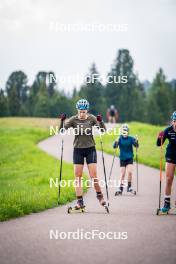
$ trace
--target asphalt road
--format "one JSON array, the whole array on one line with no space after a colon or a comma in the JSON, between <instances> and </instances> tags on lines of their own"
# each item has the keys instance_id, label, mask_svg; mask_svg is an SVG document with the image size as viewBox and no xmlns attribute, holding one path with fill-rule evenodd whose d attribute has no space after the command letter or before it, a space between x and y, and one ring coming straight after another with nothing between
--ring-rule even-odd
<instances>
[{"instance_id":1,"label":"asphalt road","mask_svg":"<svg viewBox=\"0 0 176 264\"><path fill-rule=\"evenodd\" d=\"M67 214L67 206L63 206L9 221L0 223L0 264L29 264L33 263L40 264L61 264L82 263L86 264L90 263L113 264L117 263L124 264L166 264L176 264L176 230L175 225L176 221L175 216L156 216L156 209L158 205L159 173L157 169L150 168L139 164L139 191L136 196L124 194L122 197L114 197L115 188L110 188L110 212L109 216L96 200L94 190L90 189L84 198L86 206L86 213L82 214ZM87 232L101 233L101 238L109 232L116 233L116 239L101 239L96 236L95 239L68 239L57 239L56 233L63 232L68 236L68 232L74 232L76 231L83 235ZM60 137L56 136L43 141L39 145L40 148L52 155L59 158L60 154L58 148L60 141ZM67 135L64 139L64 160L72 163L72 137ZM98 151L98 176L103 180L103 169L101 157L101 152ZM119 172L119 162L116 158L112 175L112 179L117 179ZM105 161L108 176L112 160L112 156L105 154ZM50 240L51 231L53 231L54 236ZM128 239L122 239L124 234ZM134 189L136 180L134 176ZM105 195L105 187L103 191Z\"/></svg>"}]
</instances>

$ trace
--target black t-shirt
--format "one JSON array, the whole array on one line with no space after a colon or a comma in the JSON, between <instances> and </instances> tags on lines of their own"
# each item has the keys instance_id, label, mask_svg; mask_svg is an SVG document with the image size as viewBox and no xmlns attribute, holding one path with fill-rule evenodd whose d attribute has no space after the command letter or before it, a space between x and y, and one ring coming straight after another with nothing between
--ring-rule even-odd
<instances>
[{"instance_id":1,"label":"black t-shirt","mask_svg":"<svg viewBox=\"0 0 176 264\"><path fill-rule=\"evenodd\" d=\"M110 109L110 116L114 117L115 115L115 109Z\"/></svg>"},{"instance_id":2,"label":"black t-shirt","mask_svg":"<svg viewBox=\"0 0 176 264\"><path fill-rule=\"evenodd\" d=\"M176 160L176 131L174 131L173 126L171 126L167 127L164 131L163 142L164 143L167 138L169 142L169 144L167 145L166 152L166 158L170 158ZM157 140L157 146L161 146L161 140L159 137Z\"/></svg>"}]
</instances>

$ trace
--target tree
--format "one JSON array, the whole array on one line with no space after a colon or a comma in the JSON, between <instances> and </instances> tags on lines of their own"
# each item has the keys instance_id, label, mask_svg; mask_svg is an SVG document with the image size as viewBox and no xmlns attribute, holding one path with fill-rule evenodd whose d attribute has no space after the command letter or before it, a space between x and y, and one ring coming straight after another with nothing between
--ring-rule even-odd
<instances>
[{"instance_id":1,"label":"tree","mask_svg":"<svg viewBox=\"0 0 176 264\"><path fill-rule=\"evenodd\" d=\"M90 69L90 71L88 75L87 76L86 81L81 87L79 92L79 96L80 98L84 98L88 100L90 104L90 112L95 115L99 113L99 112L102 113L105 111L104 107L103 88L103 87L100 81L100 76L96 68L96 65L93 63Z\"/></svg>"},{"instance_id":2,"label":"tree","mask_svg":"<svg viewBox=\"0 0 176 264\"><path fill-rule=\"evenodd\" d=\"M34 116L44 117L48 117L50 116L49 113L50 115L49 106L49 102L47 90L45 82L42 82L40 86L40 89L36 97L36 100L33 113Z\"/></svg>"},{"instance_id":3,"label":"tree","mask_svg":"<svg viewBox=\"0 0 176 264\"><path fill-rule=\"evenodd\" d=\"M162 69L160 68L155 77L149 90L148 105L148 121L153 124L166 124L169 119L170 114L172 110L172 103L171 99L172 93L171 86L166 82L166 78ZM152 110L153 114L151 112Z\"/></svg>"},{"instance_id":4,"label":"tree","mask_svg":"<svg viewBox=\"0 0 176 264\"><path fill-rule=\"evenodd\" d=\"M176 81L174 78L170 83L171 88L172 92L172 97L171 101L172 107L172 112L176 111Z\"/></svg>"},{"instance_id":5,"label":"tree","mask_svg":"<svg viewBox=\"0 0 176 264\"><path fill-rule=\"evenodd\" d=\"M138 120L142 120L145 113L144 104L145 92L143 86L139 81L136 75L134 74L133 69L134 62L128 50L126 49L121 49L118 53L117 57L107 77L114 81L107 84L105 88L105 95L108 105L114 104L120 113L120 121L124 122L125 121ZM127 81L124 81L124 77L125 77Z\"/></svg>"},{"instance_id":6,"label":"tree","mask_svg":"<svg viewBox=\"0 0 176 264\"><path fill-rule=\"evenodd\" d=\"M25 101L27 97L27 77L25 73L21 71L14 71L9 77L6 84L6 90L8 97L9 106L10 114L13 116L18 115L20 114L20 110Z\"/></svg>"},{"instance_id":7,"label":"tree","mask_svg":"<svg viewBox=\"0 0 176 264\"><path fill-rule=\"evenodd\" d=\"M56 78L55 73L51 71L50 71L47 76L49 81L48 80L48 84L47 88L49 97L52 97L53 96L55 92L56 82L52 79L50 78L51 74L55 80Z\"/></svg>"},{"instance_id":8,"label":"tree","mask_svg":"<svg viewBox=\"0 0 176 264\"><path fill-rule=\"evenodd\" d=\"M31 87L30 88L28 102L28 107L31 115L39 115L37 114L42 115L40 114L47 112L47 117L48 115L48 110L50 114L50 105L52 109L55 99L55 96L57 96L56 88L56 84L53 80L51 83L52 78L50 78L51 73L55 79L55 75L54 72L50 71L51 72L40 71L36 76L34 81ZM37 113L37 108L39 112L38 114ZM54 110L51 110L51 111L52 112ZM40 100L40 102L37 101ZM45 100L45 104L44 102Z\"/></svg>"},{"instance_id":9,"label":"tree","mask_svg":"<svg viewBox=\"0 0 176 264\"><path fill-rule=\"evenodd\" d=\"M8 111L8 103L7 98L4 94L4 92L1 88L0 91L0 115L1 117L6 116L9 114Z\"/></svg>"},{"instance_id":10,"label":"tree","mask_svg":"<svg viewBox=\"0 0 176 264\"><path fill-rule=\"evenodd\" d=\"M10 90L8 94L8 101L10 113L10 115L14 116L18 116L20 111L20 101L18 97L17 91L14 85Z\"/></svg>"}]
</instances>

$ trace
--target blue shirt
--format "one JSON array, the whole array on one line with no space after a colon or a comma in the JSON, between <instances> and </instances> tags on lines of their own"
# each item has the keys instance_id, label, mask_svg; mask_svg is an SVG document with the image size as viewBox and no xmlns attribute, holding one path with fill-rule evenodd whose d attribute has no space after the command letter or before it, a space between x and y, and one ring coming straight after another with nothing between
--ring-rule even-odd
<instances>
[{"instance_id":1,"label":"blue shirt","mask_svg":"<svg viewBox=\"0 0 176 264\"><path fill-rule=\"evenodd\" d=\"M136 139L130 136L126 137L120 136L119 140L119 144L120 154L119 156L120 160L126 160L133 159L134 154L133 153L133 146L136 146Z\"/></svg>"}]
</instances>

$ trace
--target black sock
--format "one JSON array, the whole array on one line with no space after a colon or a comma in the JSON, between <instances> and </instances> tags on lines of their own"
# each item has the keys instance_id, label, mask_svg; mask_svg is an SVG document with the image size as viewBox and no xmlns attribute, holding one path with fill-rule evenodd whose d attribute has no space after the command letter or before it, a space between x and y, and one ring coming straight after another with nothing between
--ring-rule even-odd
<instances>
[{"instance_id":1,"label":"black sock","mask_svg":"<svg viewBox=\"0 0 176 264\"><path fill-rule=\"evenodd\" d=\"M77 199L83 199L83 196L77 196Z\"/></svg>"},{"instance_id":2,"label":"black sock","mask_svg":"<svg viewBox=\"0 0 176 264\"><path fill-rule=\"evenodd\" d=\"M96 194L97 198L101 198L103 196L102 193L103 192L96 192Z\"/></svg>"},{"instance_id":3,"label":"black sock","mask_svg":"<svg viewBox=\"0 0 176 264\"><path fill-rule=\"evenodd\" d=\"M166 208L170 207L170 197L165 197L164 200L164 207L168 207Z\"/></svg>"},{"instance_id":4,"label":"black sock","mask_svg":"<svg viewBox=\"0 0 176 264\"><path fill-rule=\"evenodd\" d=\"M170 204L170 197L165 197L164 199L165 203Z\"/></svg>"},{"instance_id":5,"label":"black sock","mask_svg":"<svg viewBox=\"0 0 176 264\"><path fill-rule=\"evenodd\" d=\"M83 197L81 196L77 196L78 204L80 204L82 207L84 204Z\"/></svg>"},{"instance_id":6,"label":"black sock","mask_svg":"<svg viewBox=\"0 0 176 264\"><path fill-rule=\"evenodd\" d=\"M120 191L123 192L123 184L121 184L120 187Z\"/></svg>"},{"instance_id":7,"label":"black sock","mask_svg":"<svg viewBox=\"0 0 176 264\"><path fill-rule=\"evenodd\" d=\"M128 182L128 188L132 187L131 186L131 182Z\"/></svg>"}]
</instances>

